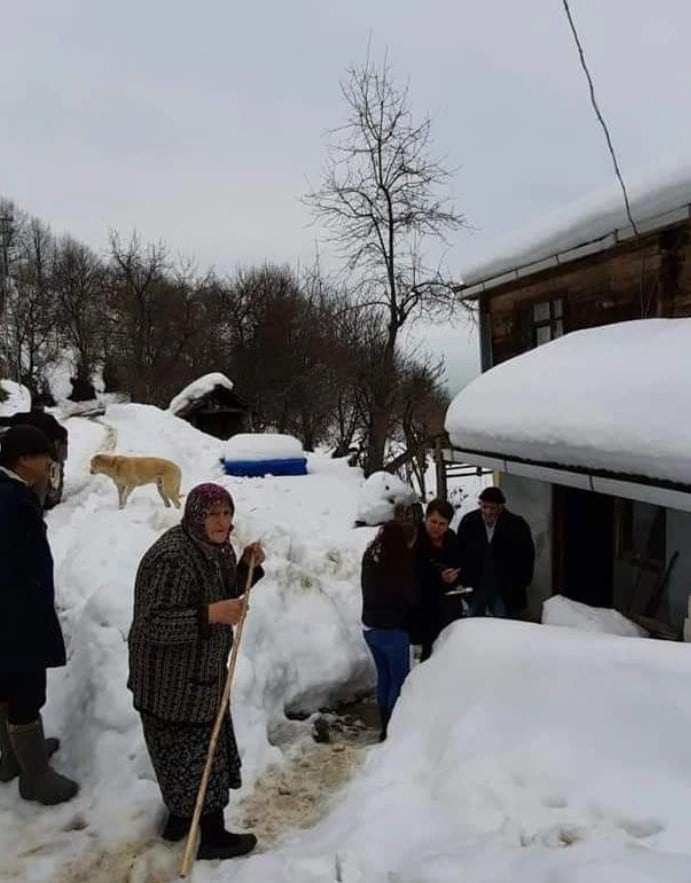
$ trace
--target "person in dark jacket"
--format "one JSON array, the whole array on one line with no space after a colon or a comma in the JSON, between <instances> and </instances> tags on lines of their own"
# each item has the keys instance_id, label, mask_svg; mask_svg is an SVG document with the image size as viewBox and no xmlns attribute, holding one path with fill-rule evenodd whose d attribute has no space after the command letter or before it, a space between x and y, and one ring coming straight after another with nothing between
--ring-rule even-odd
<instances>
[{"instance_id":1,"label":"person in dark jacket","mask_svg":"<svg viewBox=\"0 0 691 883\"><path fill-rule=\"evenodd\" d=\"M445 500L435 499L428 504L422 524L418 532L415 549L416 574L418 601L411 624L411 642L422 644L421 661L426 660L431 654L433 645L439 634L448 624L464 615L463 603L460 596L447 594L460 586L460 561L455 533L449 527L454 514L453 507Z\"/></svg>"},{"instance_id":2,"label":"person in dark jacket","mask_svg":"<svg viewBox=\"0 0 691 883\"><path fill-rule=\"evenodd\" d=\"M169 815L161 836L168 841L181 841L189 829L225 678L234 627L239 621L243 603L238 597L244 588L251 559L255 561L254 583L263 576L264 551L257 542L246 547L238 564L229 540L235 507L230 494L220 485L208 483L193 488L187 496L182 523L163 534L144 555L136 576L133 623L128 637L130 674L128 685L141 718L146 744ZM224 810L229 800L229 788L241 787L240 758L228 708L215 756L200 822L201 834L198 859L221 859L247 854L257 843L252 833L236 834L225 831Z\"/></svg>"},{"instance_id":3,"label":"person in dark jacket","mask_svg":"<svg viewBox=\"0 0 691 883\"><path fill-rule=\"evenodd\" d=\"M40 712L46 700L46 669L66 665L65 647L54 605L53 563L39 501L31 489L45 474L51 462L50 440L36 427L19 425L9 429L2 438L0 446L0 752L0 781L7 782L19 775L19 792L22 798L51 806L69 800L78 792L77 784L49 767L49 757L58 747L57 739L45 740Z\"/></svg>"},{"instance_id":4,"label":"person in dark jacket","mask_svg":"<svg viewBox=\"0 0 691 883\"><path fill-rule=\"evenodd\" d=\"M462 579L465 585L473 588L470 603L471 616L518 617L527 605L527 588L533 577L535 549L530 529L524 518L507 510L505 496L499 487L488 487L479 495L479 508L462 519L458 531L458 539Z\"/></svg>"},{"instance_id":5,"label":"person in dark jacket","mask_svg":"<svg viewBox=\"0 0 691 883\"><path fill-rule=\"evenodd\" d=\"M68 432L55 417L45 411L45 407L49 404L48 397L39 394L33 398L31 411L15 413L11 419L11 425L31 425L41 430L51 442L52 448L51 452L52 458L51 468L61 469L67 458L68 448ZM40 500L42 507L46 507L46 501L51 479L51 473L50 468L36 483L32 488Z\"/></svg>"},{"instance_id":6,"label":"person in dark jacket","mask_svg":"<svg viewBox=\"0 0 691 883\"><path fill-rule=\"evenodd\" d=\"M362 620L364 637L374 660L377 674L377 699L382 723L381 742L386 738L388 723L410 667L410 648L408 630L410 612L415 600L414 566L412 553L415 531L413 524L400 521L391 521L382 526L373 542L366 548L362 561L361 579L362 595Z\"/></svg>"}]
</instances>

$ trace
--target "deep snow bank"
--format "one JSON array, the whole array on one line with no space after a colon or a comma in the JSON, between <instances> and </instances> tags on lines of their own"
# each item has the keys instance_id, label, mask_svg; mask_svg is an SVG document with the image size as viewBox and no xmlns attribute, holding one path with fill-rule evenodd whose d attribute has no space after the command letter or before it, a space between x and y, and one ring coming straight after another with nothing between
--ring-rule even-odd
<instances>
[{"instance_id":1,"label":"deep snow bank","mask_svg":"<svg viewBox=\"0 0 691 883\"><path fill-rule=\"evenodd\" d=\"M200 481L214 480L227 486L237 501L235 542L239 547L259 537L267 548L266 578L255 588L236 673L233 706L247 787L269 762L281 762L281 752L269 742L273 729L284 720L284 708L314 709L371 684L372 672L360 631L359 566L362 549L373 531L352 529L361 476L358 470L280 479L239 479L223 476L218 463L223 443L200 433L175 416L146 405L111 405L101 423L75 418L67 421L71 444L66 477L67 500L48 514L49 533L55 557L57 602L68 645L69 665L49 673L49 700L45 712L46 730L62 737L63 745L54 765L81 781L83 791L77 800L52 810L38 810L18 799L16 783L0 787L0 851L3 872L22 880L56 880L67 858L109 848L123 840L140 841L156 831L160 802L127 686L126 638L131 620L134 578L141 555L163 531L179 521L180 512L164 508L153 485L135 490L124 511L118 511L116 490L109 478L88 475L89 457L98 450L112 447L119 453L168 457L181 465L184 492Z\"/></svg>"},{"instance_id":2,"label":"deep snow bank","mask_svg":"<svg viewBox=\"0 0 691 883\"><path fill-rule=\"evenodd\" d=\"M230 877L216 871L203 879L231 879L236 883L315 883L333 879L351 883L456 883L460 880L490 883L686 883L691 877L688 810L691 805L691 704L691 657L685 645L642 641L490 619L458 622L443 634L431 660L416 668L406 684L390 728L390 741L373 751L363 771L328 820L275 853L250 859Z\"/></svg>"}]
</instances>

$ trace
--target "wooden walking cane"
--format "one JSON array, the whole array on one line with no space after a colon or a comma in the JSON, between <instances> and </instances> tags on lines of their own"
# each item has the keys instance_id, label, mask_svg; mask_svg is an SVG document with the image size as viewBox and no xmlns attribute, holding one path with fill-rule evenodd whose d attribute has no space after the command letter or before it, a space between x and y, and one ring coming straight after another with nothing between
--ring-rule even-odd
<instances>
[{"instance_id":1,"label":"wooden walking cane","mask_svg":"<svg viewBox=\"0 0 691 883\"><path fill-rule=\"evenodd\" d=\"M188 876L195 859L197 844L197 833L208 786L209 779L221 728L228 706L237 657L248 608L249 598L255 566L254 556L251 556L250 562L243 594L243 605L239 622L236 627L232 649L225 683L218 710L212 731L207 757L197 797L191 824L186 844L180 871L180 875L183 879Z\"/></svg>"}]
</instances>

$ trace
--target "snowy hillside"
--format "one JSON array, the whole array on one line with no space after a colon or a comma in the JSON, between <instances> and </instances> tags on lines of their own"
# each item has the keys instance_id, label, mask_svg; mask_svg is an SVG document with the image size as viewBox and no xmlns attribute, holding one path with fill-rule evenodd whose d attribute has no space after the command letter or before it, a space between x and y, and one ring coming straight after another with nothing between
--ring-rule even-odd
<instances>
[{"instance_id":1,"label":"snowy hillside","mask_svg":"<svg viewBox=\"0 0 691 883\"><path fill-rule=\"evenodd\" d=\"M49 700L44 715L47 731L61 735L63 744L54 765L79 780L83 788L78 800L52 810L41 810L18 799L16 784L0 787L0 853L7 880L58 880L58 870L68 859L153 835L160 818L160 799L145 750L139 722L125 686L127 677L126 635L130 626L134 577L141 555L164 530L179 521L180 512L163 508L154 485L135 490L123 512L117 509L117 494L109 478L88 475L89 459L95 451L116 447L118 453L159 455L177 461L183 472L183 493L200 481L213 479L227 486L237 501L235 542L240 547L257 537L267 545L267 576L255 589L236 676L234 711L246 789L269 762L281 760L281 752L269 742L273 731L285 721L284 709L311 711L369 686L373 675L360 631L359 560L371 529L352 530L361 473L331 462L321 464L323 473L296 478L236 479L222 476L219 463L223 443L203 435L170 414L145 405L117 405L109 408L102 424L78 418L67 420L71 446L66 475L66 501L47 516L55 563L59 612L68 645L68 667L49 672Z\"/></svg>"}]
</instances>

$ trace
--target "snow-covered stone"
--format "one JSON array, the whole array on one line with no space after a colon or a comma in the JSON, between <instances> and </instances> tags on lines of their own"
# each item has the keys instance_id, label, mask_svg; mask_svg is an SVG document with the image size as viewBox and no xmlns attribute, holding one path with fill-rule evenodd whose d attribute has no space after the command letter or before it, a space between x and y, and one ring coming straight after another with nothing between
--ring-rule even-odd
<instances>
[{"instance_id":1,"label":"snow-covered stone","mask_svg":"<svg viewBox=\"0 0 691 883\"><path fill-rule=\"evenodd\" d=\"M357 517L358 522L369 525L378 525L393 518L395 506L399 504L410 505L417 500L417 496L412 488L396 476L387 472L382 471L373 473L362 484L359 495Z\"/></svg>"},{"instance_id":2,"label":"snow-covered stone","mask_svg":"<svg viewBox=\"0 0 691 883\"><path fill-rule=\"evenodd\" d=\"M596 608L570 599L560 595L555 595L544 602L542 610L542 622L547 625L562 626L585 631L616 635L624 637L647 637L648 633L642 628L614 609L608 608Z\"/></svg>"}]
</instances>

